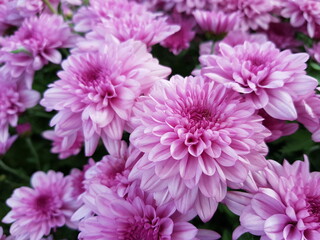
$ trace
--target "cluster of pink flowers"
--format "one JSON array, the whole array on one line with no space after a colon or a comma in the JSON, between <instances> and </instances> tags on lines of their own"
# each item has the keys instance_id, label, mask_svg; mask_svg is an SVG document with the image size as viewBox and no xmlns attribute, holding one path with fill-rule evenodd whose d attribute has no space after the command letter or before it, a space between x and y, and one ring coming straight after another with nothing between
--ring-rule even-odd
<instances>
[{"instance_id":1,"label":"cluster of pink flowers","mask_svg":"<svg viewBox=\"0 0 320 240\"><path fill-rule=\"evenodd\" d=\"M204 222L210 221L217 210L219 204L223 204L240 217L240 226L232 233L235 240L247 231L264 239L320 239L320 192L317 188L320 178L319 172L310 173L308 160L282 164L265 158L269 152L267 143L295 133L301 123L311 134L312 141L320 142L320 99L317 93L318 80L306 73L310 62L320 61L320 2L315 0L292 1L264 0L135 0L91 0L88 5L79 0L21 1L0 1L0 156L4 155L19 136L31 131L28 124L18 126L19 116L39 103L48 112L55 111L47 130L42 133L43 138L52 141L51 152L61 159L80 154L94 158L98 148L109 153L96 162L91 158L82 170L72 169L67 176L58 171L36 171L31 178L31 187L18 187L6 203L11 209L1 222L11 224L9 237L5 236L0 227L0 239L39 240L65 225L79 231L79 239L87 240L112 239L135 239L212 240L221 236L212 230L199 229L189 221L198 216ZM175 71L154 56L153 47L158 44L176 55L183 54L196 45L200 47L198 66L187 76L169 75ZM33 88L36 73L54 65L60 65L56 80L50 83L42 95ZM295 38L295 32L312 41L314 45L307 45ZM288 34L278 29L288 28ZM283 17L291 20L282 23Z\"/></svg>"}]
</instances>

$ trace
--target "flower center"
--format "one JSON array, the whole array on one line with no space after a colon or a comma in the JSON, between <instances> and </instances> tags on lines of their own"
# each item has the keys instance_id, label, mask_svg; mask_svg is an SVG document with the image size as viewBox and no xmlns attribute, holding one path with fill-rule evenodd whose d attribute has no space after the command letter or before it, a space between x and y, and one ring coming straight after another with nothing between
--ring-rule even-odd
<instances>
[{"instance_id":1,"label":"flower center","mask_svg":"<svg viewBox=\"0 0 320 240\"><path fill-rule=\"evenodd\" d=\"M35 200L36 208L45 213L46 212L48 212L51 208L52 202L50 196L46 195L42 195L38 196Z\"/></svg>"},{"instance_id":2,"label":"flower center","mask_svg":"<svg viewBox=\"0 0 320 240\"><path fill-rule=\"evenodd\" d=\"M133 240L158 240L159 238L159 229L160 225L159 223L160 219L157 217L151 220L150 219L142 218L138 216L131 220L133 222L132 223L130 230L129 228L127 234L126 239Z\"/></svg>"},{"instance_id":3,"label":"flower center","mask_svg":"<svg viewBox=\"0 0 320 240\"><path fill-rule=\"evenodd\" d=\"M308 204L307 209L308 207L308 212L314 217L317 222L320 222L320 199L318 198L308 198L307 200Z\"/></svg>"}]
</instances>

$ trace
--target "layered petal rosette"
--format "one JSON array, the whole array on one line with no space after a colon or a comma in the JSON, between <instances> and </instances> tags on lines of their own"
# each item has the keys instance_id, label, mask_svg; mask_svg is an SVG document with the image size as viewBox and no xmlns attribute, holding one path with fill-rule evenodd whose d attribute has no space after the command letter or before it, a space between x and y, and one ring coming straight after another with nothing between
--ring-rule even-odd
<instances>
[{"instance_id":1,"label":"layered petal rosette","mask_svg":"<svg viewBox=\"0 0 320 240\"><path fill-rule=\"evenodd\" d=\"M5 66L13 77L18 77L27 70L31 71L40 69L49 62L60 64L62 56L58 49L61 48L67 48L74 47L77 36L72 33L70 28L67 23L65 23L62 17L57 15L41 14L39 17L35 16L25 19L21 26L12 36L2 39L1 44L2 45L1 52L0 61L5 62Z\"/></svg>"},{"instance_id":2,"label":"layered petal rosette","mask_svg":"<svg viewBox=\"0 0 320 240\"><path fill-rule=\"evenodd\" d=\"M117 140L121 139L124 127L130 116L133 105L137 97L144 93L148 92L149 88L158 80L166 77L170 73L170 69L159 65L158 60L154 59L148 52L144 44L134 41L129 41L121 43L116 38L110 38L105 47L103 47L98 51L72 55L62 64L63 70L57 74L61 79L48 86L50 87L45 93L41 103L48 110L57 110L58 112L51 122L51 126L55 126L55 133L59 136L67 138L73 138L78 131L82 131L85 141L85 150L87 157L93 154L99 141L100 137L106 142L108 138Z\"/></svg>"},{"instance_id":3,"label":"layered petal rosette","mask_svg":"<svg viewBox=\"0 0 320 240\"><path fill-rule=\"evenodd\" d=\"M169 81L161 81L156 84L149 95L141 97L137 104L132 123L135 127L130 137L130 141L145 154L137 163L131 174L131 178L140 178L142 188L151 192L155 192L158 202L165 202L173 198L177 208L180 212L185 213L194 208L203 220L208 221L215 211L218 202L225 197L228 182L241 182L245 180L249 171L263 168L266 164L265 156L267 149L264 140L270 133L262 124L262 118L255 114L255 109L237 93L217 83L207 82L202 77L191 77L183 78L177 75Z\"/></svg>"},{"instance_id":4,"label":"layered petal rosette","mask_svg":"<svg viewBox=\"0 0 320 240\"><path fill-rule=\"evenodd\" d=\"M129 240L142 239L155 240L159 239L186 240L193 240L199 230L191 224L187 222L190 219L177 213L173 203L169 203L161 206L157 206L152 198L138 189L133 190L131 198L124 199L108 191L109 189L102 185L91 185L91 190L94 194L85 196L85 201L94 211L95 215L81 221L79 227L80 231L79 238L86 240L124 239Z\"/></svg>"},{"instance_id":5,"label":"layered petal rosette","mask_svg":"<svg viewBox=\"0 0 320 240\"><path fill-rule=\"evenodd\" d=\"M319 239L320 235L319 220L320 222L320 203L319 198L320 194L319 187L320 177L319 172L309 173L309 162L307 158L305 161L297 161L290 165L286 160L283 165L271 160L269 166L262 172L259 177L264 180L264 184L259 186L256 190L249 193L239 192L229 192L226 203L232 211L239 215L241 224L236 230L233 235L233 239L237 239L242 233L247 232L260 236L264 239L268 240L272 239L287 240L306 239L314 240Z\"/></svg>"},{"instance_id":6,"label":"layered petal rosette","mask_svg":"<svg viewBox=\"0 0 320 240\"><path fill-rule=\"evenodd\" d=\"M297 112L293 101L299 101L306 95L312 93L317 85L317 80L307 75L305 71L306 67L306 62L309 57L307 53L301 53L293 54L290 50L281 51L275 47L273 43L267 42L262 44L249 42L244 42L244 44L233 47L229 45L220 43L220 55L214 55L202 56L200 60L204 67L201 71L203 75L228 87L244 95L247 100L257 109L264 109L271 117L282 120L295 120L297 117Z\"/></svg>"},{"instance_id":7,"label":"layered petal rosette","mask_svg":"<svg viewBox=\"0 0 320 240\"><path fill-rule=\"evenodd\" d=\"M44 235L48 235L52 229L68 224L69 226L73 226L70 220L71 215L75 209L74 201L71 195L71 190L72 190L70 181L59 172L50 171L46 173L40 171L33 174L31 181L32 188L26 187L17 188L12 195L7 201L7 205L13 209L1 220L5 223L12 223L10 230L11 235L17 239L21 239L40 240Z\"/></svg>"},{"instance_id":8,"label":"layered petal rosette","mask_svg":"<svg viewBox=\"0 0 320 240\"><path fill-rule=\"evenodd\" d=\"M306 25L307 27L307 31L310 37L314 37L317 30L320 26L320 2L316 0L302 0L298 1L290 0L287 0L283 1L283 8L281 12L282 17L290 18L290 22L292 26L296 27L300 27Z\"/></svg>"}]
</instances>

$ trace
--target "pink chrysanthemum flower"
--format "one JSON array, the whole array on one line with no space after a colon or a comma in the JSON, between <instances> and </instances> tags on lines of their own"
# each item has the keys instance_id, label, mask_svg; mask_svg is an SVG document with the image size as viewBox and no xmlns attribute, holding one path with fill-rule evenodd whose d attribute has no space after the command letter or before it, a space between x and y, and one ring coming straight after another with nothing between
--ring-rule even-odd
<instances>
[{"instance_id":1,"label":"pink chrysanthemum flower","mask_svg":"<svg viewBox=\"0 0 320 240\"><path fill-rule=\"evenodd\" d=\"M286 0L283 4L283 9L281 12L282 16L290 19L290 22L292 26L296 27L300 27L304 25L305 23L307 26L307 30L310 37L314 37L317 28L319 28L320 24L320 2L317 0L301 0L297 1L291 0Z\"/></svg>"},{"instance_id":2,"label":"pink chrysanthemum flower","mask_svg":"<svg viewBox=\"0 0 320 240\"><path fill-rule=\"evenodd\" d=\"M53 110L59 111L57 115L51 120L51 126L55 125L55 131L57 135L67 138L71 135L78 131L82 131L85 139L85 150L87 157L93 154L100 138L105 142L109 139L121 140L124 126L130 117L132 107L136 99L140 94L148 92L149 88L158 80L166 77L170 73L170 69L159 65L158 60L154 59L148 52L144 44L134 41L129 41L121 43L116 39L110 38L105 47L101 48L99 52L88 52L84 54L79 54L71 55L66 61L62 63L63 70L57 74L61 79L50 85L50 88L45 93L41 103L48 111Z\"/></svg>"},{"instance_id":3,"label":"pink chrysanthemum flower","mask_svg":"<svg viewBox=\"0 0 320 240\"><path fill-rule=\"evenodd\" d=\"M128 179L129 174L133 166L141 156L142 153L137 149L132 146L128 148L126 143L123 141L109 141L108 149L111 149L110 155L105 156L98 162L94 164L93 161L90 165L86 170L83 177L83 194L81 194L79 198L82 202L83 198L83 195L89 195L91 194L90 190L91 186L97 184L105 186L120 197L127 198L130 190L138 184ZM86 217L92 213L92 209L88 208L88 207L85 203L74 215L72 219L75 220L79 220Z\"/></svg>"},{"instance_id":4,"label":"pink chrysanthemum flower","mask_svg":"<svg viewBox=\"0 0 320 240\"><path fill-rule=\"evenodd\" d=\"M80 233L79 238L84 240L113 239L124 239L128 240L139 239L147 239L154 240L158 239L187 240L193 240L198 231L193 225L187 222L189 219L176 213L173 203L170 203L161 206L157 206L152 198L144 194L134 193L141 191L135 190L130 199L124 199L107 191L109 189L101 185L92 185L91 187L96 193L89 198L84 200L93 208L95 215L81 221L79 227Z\"/></svg>"},{"instance_id":5,"label":"pink chrysanthemum flower","mask_svg":"<svg viewBox=\"0 0 320 240\"><path fill-rule=\"evenodd\" d=\"M196 32L192 29L195 27L195 22L193 18L189 17L184 17L183 15L177 14L172 14L169 19L168 22L180 26L180 30L166 38L165 40L160 43L163 47L169 48L169 49L173 54L177 55L183 50L189 48L191 42L195 36Z\"/></svg>"},{"instance_id":6,"label":"pink chrysanthemum flower","mask_svg":"<svg viewBox=\"0 0 320 240\"><path fill-rule=\"evenodd\" d=\"M184 213L194 208L204 221L208 221L215 211L218 202L222 200L226 194L227 182L241 182L245 180L247 174L250 170L263 168L266 164L264 156L268 150L263 139L270 134L262 125L262 118L255 114L255 110L248 102L244 102L239 94L226 88L222 85L212 82L207 82L199 77L189 77L184 79L178 75L171 78L170 82L166 81L158 82L149 95L140 98L132 122L135 128L130 137L130 142L147 155L140 159L131 175L133 179L137 175L141 180L142 188L151 192L165 191L165 195L159 194L158 202L162 202L164 196L175 201L177 208L180 212Z\"/></svg>"},{"instance_id":7,"label":"pink chrysanthemum flower","mask_svg":"<svg viewBox=\"0 0 320 240\"><path fill-rule=\"evenodd\" d=\"M266 32L268 39L274 43L278 48L283 50L286 49L290 49L293 51L298 52L298 47L302 46L302 42L301 42L294 38L297 31L298 30L294 28L287 22L281 22L279 23L272 23L270 24L270 28Z\"/></svg>"},{"instance_id":8,"label":"pink chrysanthemum flower","mask_svg":"<svg viewBox=\"0 0 320 240\"><path fill-rule=\"evenodd\" d=\"M125 41L131 39L142 41L149 47L160 42L181 29L178 25L171 24L167 22L167 18L158 13L154 13L150 12L143 6L134 2L128 2L125 0L121 0L118 2L113 1L109 2L94 1L92 6L86 10L96 15L96 20L91 23L92 26L90 30L97 24L101 23L105 34L111 34L121 41ZM85 20L81 20L79 24L76 25L76 29L82 26L81 23ZM105 9L106 12L102 14L101 11ZM77 24L77 15L74 20ZM104 9L110 5L111 8ZM100 4L99 10L97 4Z\"/></svg>"},{"instance_id":9,"label":"pink chrysanthemum flower","mask_svg":"<svg viewBox=\"0 0 320 240\"><path fill-rule=\"evenodd\" d=\"M314 43L311 49L310 47L308 50L308 52L312 57L312 58L318 62L319 64L320 62L320 42L316 43Z\"/></svg>"},{"instance_id":10,"label":"pink chrysanthemum flower","mask_svg":"<svg viewBox=\"0 0 320 240\"><path fill-rule=\"evenodd\" d=\"M269 24L278 20L272 15L275 6L274 1L264 0L218 0L218 7L223 11L227 13L231 13L236 12L239 14L241 20L240 23L241 28L245 30L251 29L256 30L260 28L267 30L269 28Z\"/></svg>"},{"instance_id":11,"label":"pink chrysanthemum flower","mask_svg":"<svg viewBox=\"0 0 320 240\"><path fill-rule=\"evenodd\" d=\"M203 9L206 10L210 10L217 1L218 0L191 0L193 1L187 0L160 0L158 4L165 10L173 10L179 13L193 14L192 13L193 11L198 9L199 10Z\"/></svg>"},{"instance_id":12,"label":"pink chrysanthemum flower","mask_svg":"<svg viewBox=\"0 0 320 240\"><path fill-rule=\"evenodd\" d=\"M298 114L298 118L297 120L301 123L312 133L312 137L313 141L318 142L320 142L320 96L315 94L312 94L305 99L301 101L295 102Z\"/></svg>"},{"instance_id":13,"label":"pink chrysanthemum flower","mask_svg":"<svg viewBox=\"0 0 320 240\"><path fill-rule=\"evenodd\" d=\"M47 174L43 172L38 172L34 173L31 179L32 188L27 187L23 187L16 189L11 197L7 201L7 205L13 209L6 215L2 221L5 223L12 223L10 230L11 235L19 239L39 240L45 235L49 234L52 228L60 227L66 224L72 225L70 221L70 218L74 210L74 203L71 194L70 182L60 172L49 171Z\"/></svg>"},{"instance_id":14,"label":"pink chrysanthemum flower","mask_svg":"<svg viewBox=\"0 0 320 240\"><path fill-rule=\"evenodd\" d=\"M320 206L319 199L320 193L319 188L320 176L318 172L310 173L308 158L304 162L298 160L291 165L285 161L283 166L274 161L270 161L269 166L264 172L267 183L265 186L252 193L239 193L231 192L227 203L230 208L240 216L240 220L241 226L237 228L233 235L233 239L237 239L243 232L248 232L262 237L261 239L293 240L308 239L312 240L319 239L320 235L319 221L320 211L319 213Z\"/></svg>"},{"instance_id":15,"label":"pink chrysanthemum flower","mask_svg":"<svg viewBox=\"0 0 320 240\"><path fill-rule=\"evenodd\" d=\"M298 130L299 126L297 123L287 123L286 121L273 118L269 115L263 110L260 110L258 114L264 118L263 123L263 124L266 128L270 130L271 134L271 135L264 140L267 142L271 142L276 140L283 136L287 136L292 134Z\"/></svg>"},{"instance_id":16,"label":"pink chrysanthemum flower","mask_svg":"<svg viewBox=\"0 0 320 240\"><path fill-rule=\"evenodd\" d=\"M9 126L16 127L18 122L19 115L28 109L36 105L41 95L36 91L28 89L21 83L17 83L13 80L4 78L0 75L0 104L0 142L5 143L9 137Z\"/></svg>"},{"instance_id":17,"label":"pink chrysanthemum flower","mask_svg":"<svg viewBox=\"0 0 320 240\"><path fill-rule=\"evenodd\" d=\"M203 31L210 32L216 34L221 34L229 32L238 28L238 24L240 20L240 16L238 12L228 13L224 13L223 11L219 11L215 10L209 11L198 10L193 12L196 21L200 27Z\"/></svg>"},{"instance_id":18,"label":"pink chrysanthemum flower","mask_svg":"<svg viewBox=\"0 0 320 240\"><path fill-rule=\"evenodd\" d=\"M306 62L309 57L307 53L302 53L292 54L289 50L281 51L275 47L273 43L269 42L262 44L246 42L242 45L238 45L233 48L226 44L220 43L220 55L210 55L200 57L200 62L206 66L202 69L201 73L214 81L217 81L238 92L244 94L245 98L257 109L264 109L268 114L274 118L282 120L295 120L298 116L293 102L297 101L314 90L317 85L317 80L307 75L305 71L306 67Z\"/></svg>"},{"instance_id":19,"label":"pink chrysanthemum flower","mask_svg":"<svg viewBox=\"0 0 320 240\"><path fill-rule=\"evenodd\" d=\"M28 69L37 70L41 69L44 65L50 62L57 64L61 63L62 56L58 49L59 48L69 48L74 46L76 37L71 32L71 30L67 23L65 23L62 17L57 15L42 14L38 17L36 16L25 19L20 28L15 32L13 36L3 39L1 43L3 47L1 49L2 56L0 57L0 61L3 62L11 69L11 76L18 77Z\"/></svg>"},{"instance_id":20,"label":"pink chrysanthemum flower","mask_svg":"<svg viewBox=\"0 0 320 240\"><path fill-rule=\"evenodd\" d=\"M5 141L0 141L0 156L5 154L10 148L17 138L19 136L15 135L12 135L14 136L8 137L9 138Z\"/></svg>"},{"instance_id":21,"label":"pink chrysanthemum flower","mask_svg":"<svg viewBox=\"0 0 320 240\"><path fill-rule=\"evenodd\" d=\"M219 42L215 44L213 53L219 55L221 55L220 50L220 44L218 43L223 43L228 45L232 47L236 47L235 46L244 44L245 41L249 42L262 44L266 42L268 40L266 35L261 33L255 34L250 33L242 31L230 31L225 38Z\"/></svg>"},{"instance_id":22,"label":"pink chrysanthemum flower","mask_svg":"<svg viewBox=\"0 0 320 240\"><path fill-rule=\"evenodd\" d=\"M52 147L51 152L55 154L59 154L59 159L64 159L69 157L73 155L77 155L80 152L84 142L84 138L82 132L80 131L76 132L68 137L69 138L64 138L64 136L60 136L55 133L54 131L50 130L46 131L44 131L42 135L44 138L52 141Z\"/></svg>"}]
</instances>

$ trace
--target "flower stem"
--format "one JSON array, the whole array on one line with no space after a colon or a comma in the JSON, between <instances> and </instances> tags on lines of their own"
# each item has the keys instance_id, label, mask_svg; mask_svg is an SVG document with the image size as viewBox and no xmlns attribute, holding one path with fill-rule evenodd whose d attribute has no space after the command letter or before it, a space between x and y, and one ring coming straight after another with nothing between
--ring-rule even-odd
<instances>
[{"instance_id":1,"label":"flower stem","mask_svg":"<svg viewBox=\"0 0 320 240\"><path fill-rule=\"evenodd\" d=\"M32 153L36 161L35 162L38 170L40 170L41 169L40 160L36 150L35 149L30 138L31 137L27 137L26 139L25 137L26 142Z\"/></svg>"},{"instance_id":2,"label":"flower stem","mask_svg":"<svg viewBox=\"0 0 320 240\"><path fill-rule=\"evenodd\" d=\"M48 7L52 12L52 13L57 14L58 14L56 10L54 9L49 0L43 0L43 1Z\"/></svg>"},{"instance_id":3,"label":"flower stem","mask_svg":"<svg viewBox=\"0 0 320 240\"><path fill-rule=\"evenodd\" d=\"M4 170L20 178L21 179L29 182L29 178L25 175L15 169L12 168L8 166L0 159L0 167Z\"/></svg>"}]
</instances>

